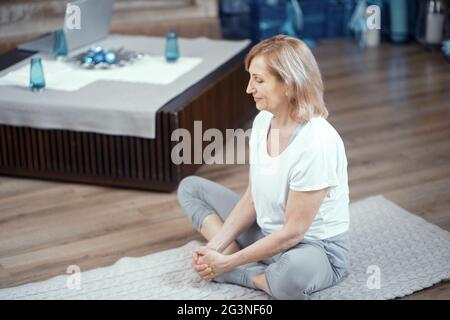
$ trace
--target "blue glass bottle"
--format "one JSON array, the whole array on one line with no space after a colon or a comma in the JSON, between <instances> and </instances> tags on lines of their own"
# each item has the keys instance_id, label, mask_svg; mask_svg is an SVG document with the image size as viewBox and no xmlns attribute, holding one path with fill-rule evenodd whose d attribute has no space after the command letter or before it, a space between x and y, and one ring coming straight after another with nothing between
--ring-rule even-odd
<instances>
[{"instance_id":1,"label":"blue glass bottle","mask_svg":"<svg viewBox=\"0 0 450 320\"><path fill-rule=\"evenodd\" d=\"M408 25L408 0L390 0L390 34L391 40L395 43L403 43L407 41L409 36Z\"/></svg>"},{"instance_id":2,"label":"blue glass bottle","mask_svg":"<svg viewBox=\"0 0 450 320\"><path fill-rule=\"evenodd\" d=\"M170 32L166 34L166 38L165 57L167 62L174 62L178 60L179 58L179 52L177 34L174 32Z\"/></svg>"},{"instance_id":3,"label":"blue glass bottle","mask_svg":"<svg viewBox=\"0 0 450 320\"><path fill-rule=\"evenodd\" d=\"M46 86L43 68L40 56L36 58L32 58L31 60L30 69L30 81L29 86L31 91L40 91L44 90L45 86Z\"/></svg>"},{"instance_id":4,"label":"blue glass bottle","mask_svg":"<svg viewBox=\"0 0 450 320\"><path fill-rule=\"evenodd\" d=\"M54 32L53 51L54 57L59 58L67 56L68 52L67 42L66 39L65 35L64 30L60 29Z\"/></svg>"}]
</instances>

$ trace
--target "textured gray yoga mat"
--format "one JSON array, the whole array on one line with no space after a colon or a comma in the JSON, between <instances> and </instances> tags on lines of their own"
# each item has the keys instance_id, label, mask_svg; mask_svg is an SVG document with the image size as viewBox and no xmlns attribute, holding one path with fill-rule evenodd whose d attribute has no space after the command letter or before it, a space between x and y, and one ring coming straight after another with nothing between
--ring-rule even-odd
<instances>
[{"instance_id":1,"label":"textured gray yoga mat","mask_svg":"<svg viewBox=\"0 0 450 320\"><path fill-rule=\"evenodd\" d=\"M350 204L351 220L352 254L351 274L343 281L337 285L312 294L310 299L391 299L404 296L450 278L450 233L408 212L382 196L375 196ZM0 299L196 299L270 299L264 292L233 285L203 282L190 267L191 250L203 243L192 241L181 247L138 258L122 258L111 266L81 273L80 290L68 289L67 283L73 285L68 275L59 276L45 281L0 290Z\"/></svg>"}]
</instances>

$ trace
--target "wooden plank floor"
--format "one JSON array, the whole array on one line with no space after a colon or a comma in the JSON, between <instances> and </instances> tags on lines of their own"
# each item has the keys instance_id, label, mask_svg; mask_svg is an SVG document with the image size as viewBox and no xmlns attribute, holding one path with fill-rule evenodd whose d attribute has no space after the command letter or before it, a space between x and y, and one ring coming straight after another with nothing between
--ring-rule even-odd
<instances>
[{"instance_id":1,"label":"wooden plank floor","mask_svg":"<svg viewBox=\"0 0 450 320\"><path fill-rule=\"evenodd\" d=\"M371 195L382 194L406 209L445 229L450 230L450 69L440 53L426 53L418 45L394 46L385 44L378 50L361 51L350 41L328 40L314 50L323 74L326 88L326 101L330 111L329 120L341 134L346 146L349 164L350 193L352 202ZM110 265L123 256L141 256L182 245L193 239L203 240L194 230L178 205L176 193L166 194L8 177L0 177L0 288L8 287L44 279L65 273L68 266L74 264L79 265L82 271ZM239 193L245 191L248 175L248 165L204 165L197 174L220 183ZM450 282L409 295L406 299L450 299Z\"/></svg>"}]
</instances>

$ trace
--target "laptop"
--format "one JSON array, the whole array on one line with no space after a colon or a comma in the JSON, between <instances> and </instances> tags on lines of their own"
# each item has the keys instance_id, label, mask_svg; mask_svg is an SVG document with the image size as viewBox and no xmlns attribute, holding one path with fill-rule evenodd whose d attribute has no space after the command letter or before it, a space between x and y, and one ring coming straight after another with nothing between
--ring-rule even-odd
<instances>
[{"instance_id":1,"label":"laptop","mask_svg":"<svg viewBox=\"0 0 450 320\"><path fill-rule=\"evenodd\" d=\"M79 29L71 27L73 20L73 13L69 17L69 13L66 9L66 14L64 18L64 25L62 28L65 34L69 53L82 47L90 45L99 40L103 39L108 35L112 17L113 7L114 0L79 0L70 2L67 6L73 5L78 7L80 14L79 18L80 25ZM45 54L53 54L53 33L49 32L35 40L18 45L17 48L21 50L34 51L38 51Z\"/></svg>"}]
</instances>

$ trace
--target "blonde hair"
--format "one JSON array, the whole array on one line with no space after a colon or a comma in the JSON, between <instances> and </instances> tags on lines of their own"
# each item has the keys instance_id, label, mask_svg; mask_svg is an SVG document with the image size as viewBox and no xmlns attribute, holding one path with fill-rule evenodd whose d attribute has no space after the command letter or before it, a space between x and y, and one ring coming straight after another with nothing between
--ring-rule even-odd
<instances>
[{"instance_id":1,"label":"blonde hair","mask_svg":"<svg viewBox=\"0 0 450 320\"><path fill-rule=\"evenodd\" d=\"M309 120L315 116L328 117L328 111L324 103L323 94L324 88L320 71L316 61L312 53L305 43L298 39L284 35L278 35L263 41L254 46L247 55L245 59L245 67L248 72L252 60L257 56L263 56L270 72L279 80L285 83L288 89L287 93L289 103L292 108L291 113L291 117L302 121Z\"/></svg>"}]
</instances>

